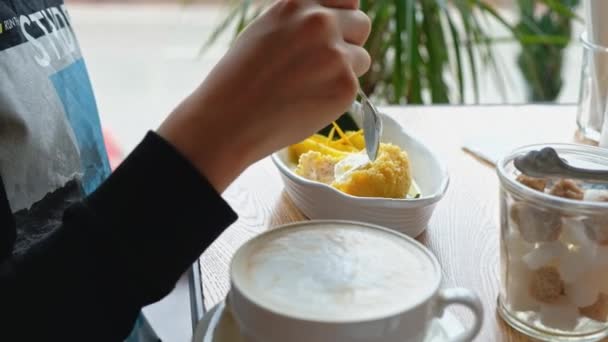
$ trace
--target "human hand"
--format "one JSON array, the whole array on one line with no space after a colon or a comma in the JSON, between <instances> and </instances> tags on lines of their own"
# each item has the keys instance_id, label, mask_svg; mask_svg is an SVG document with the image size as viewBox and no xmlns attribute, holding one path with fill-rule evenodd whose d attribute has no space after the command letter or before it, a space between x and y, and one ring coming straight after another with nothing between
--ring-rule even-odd
<instances>
[{"instance_id":1,"label":"human hand","mask_svg":"<svg viewBox=\"0 0 608 342\"><path fill-rule=\"evenodd\" d=\"M358 87L357 77L365 73L370 65L370 57L362 47L370 32L370 20L364 13L358 10L358 0L283 0L277 2L247 28L199 88L178 107L159 129L159 133L189 158L220 192L250 164L285 146L303 139L332 121L347 109L355 98Z\"/></svg>"}]
</instances>

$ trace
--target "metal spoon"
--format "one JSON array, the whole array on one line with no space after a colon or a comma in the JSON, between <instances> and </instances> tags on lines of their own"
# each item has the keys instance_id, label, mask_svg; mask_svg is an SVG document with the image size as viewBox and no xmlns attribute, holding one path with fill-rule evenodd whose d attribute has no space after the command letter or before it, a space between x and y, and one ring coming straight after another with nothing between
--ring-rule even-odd
<instances>
[{"instance_id":1,"label":"metal spoon","mask_svg":"<svg viewBox=\"0 0 608 342\"><path fill-rule=\"evenodd\" d=\"M361 89L359 89L358 94L361 98L361 103L355 101L351 107L351 111L357 113L362 110L363 112L363 129L367 154L370 161L375 161L378 154L383 127L381 118L376 108L373 104L367 97Z\"/></svg>"},{"instance_id":2,"label":"metal spoon","mask_svg":"<svg viewBox=\"0 0 608 342\"><path fill-rule=\"evenodd\" d=\"M380 143L380 139L383 128L382 121L375 107L363 92L359 89L358 94L361 98L361 102L354 101L351 107L350 112L359 114L362 110L364 136L365 140L367 158L362 154L354 154L347 157L340 161L335 167L336 179L341 179L356 171L368 166L372 162L376 160L378 154Z\"/></svg>"},{"instance_id":3,"label":"metal spoon","mask_svg":"<svg viewBox=\"0 0 608 342\"><path fill-rule=\"evenodd\" d=\"M594 170L575 167L568 164L566 160L560 158L557 152L552 148L548 147L538 151L532 151L522 156L518 157L514 160L514 166L523 173L529 176L538 178L549 177L555 177L570 178L595 182L608 182L608 170Z\"/></svg>"}]
</instances>

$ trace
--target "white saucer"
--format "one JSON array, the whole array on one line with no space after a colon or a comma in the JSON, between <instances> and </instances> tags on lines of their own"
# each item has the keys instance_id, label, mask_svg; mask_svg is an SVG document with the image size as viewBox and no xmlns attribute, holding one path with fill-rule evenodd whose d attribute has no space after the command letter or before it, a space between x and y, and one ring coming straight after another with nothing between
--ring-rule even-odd
<instances>
[{"instance_id":1,"label":"white saucer","mask_svg":"<svg viewBox=\"0 0 608 342\"><path fill-rule=\"evenodd\" d=\"M210 310L199 322L194 333L193 342L242 342L238 328L230 311L226 309L225 302L221 302ZM446 310L443 317L438 319L434 319L431 325L431 329L425 342L443 342L453 340L453 337L462 332L464 328L459 320Z\"/></svg>"}]
</instances>

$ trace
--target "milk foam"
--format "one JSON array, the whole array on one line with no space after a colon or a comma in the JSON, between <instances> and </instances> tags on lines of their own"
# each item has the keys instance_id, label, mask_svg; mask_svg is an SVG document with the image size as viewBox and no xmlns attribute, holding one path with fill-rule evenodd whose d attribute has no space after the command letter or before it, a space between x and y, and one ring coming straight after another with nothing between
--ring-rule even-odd
<instances>
[{"instance_id":1,"label":"milk foam","mask_svg":"<svg viewBox=\"0 0 608 342\"><path fill-rule=\"evenodd\" d=\"M403 311L430 295L437 285L438 277L434 264L424 252L408 241L388 232L352 225L324 224L322 228L318 226L303 226L294 230L285 230L253 243L240 255L233 274L236 283L241 291L260 305L281 313L300 318L319 321L351 321L384 317Z\"/></svg>"}]
</instances>

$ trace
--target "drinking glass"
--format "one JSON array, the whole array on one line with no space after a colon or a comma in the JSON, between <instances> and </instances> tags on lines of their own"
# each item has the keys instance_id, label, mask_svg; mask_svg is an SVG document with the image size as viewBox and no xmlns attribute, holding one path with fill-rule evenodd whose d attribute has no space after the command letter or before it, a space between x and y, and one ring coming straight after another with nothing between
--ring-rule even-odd
<instances>
[{"instance_id":1,"label":"drinking glass","mask_svg":"<svg viewBox=\"0 0 608 342\"><path fill-rule=\"evenodd\" d=\"M602 46L589 41L587 33L583 33L580 38L583 48L583 63L581 73L578 107L577 126L582 137L596 143L600 141L602 130L606 115L606 106L608 94L608 47Z\"/></svg>"}]
</instances>

